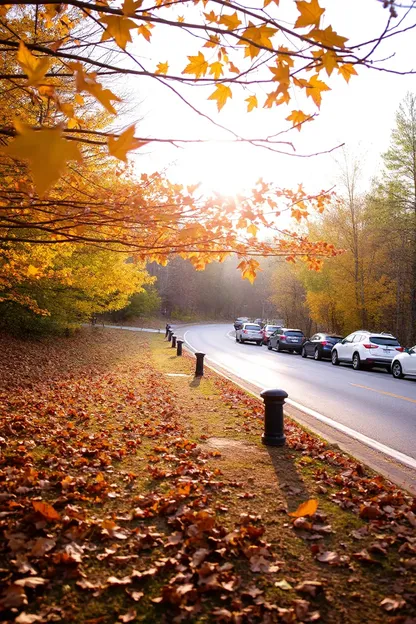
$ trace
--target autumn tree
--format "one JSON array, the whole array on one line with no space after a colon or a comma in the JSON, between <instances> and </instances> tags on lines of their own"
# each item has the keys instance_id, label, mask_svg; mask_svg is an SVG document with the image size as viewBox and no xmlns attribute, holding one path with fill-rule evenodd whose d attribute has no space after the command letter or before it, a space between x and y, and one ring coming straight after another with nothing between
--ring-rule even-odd
<instances>
[{"instance_id":1,"label":"autumn tree","mask_svg":"<svg viewBox=\"0 0 416 624\"><path fill-rule=\"evenodd\" d=\"M396 115L396 125L392 133L390 146L388 150L383 156L388 178L384 182L384 193L378 195L379 203L387 207L389 215L388 223L390 227L386 230L386 238L393 237L395 244L391 254L391 261L395 269L395 277L397 285L398 316L401 320L401 325L406 327L406 339L413 344L416 340L416 95L409 92L401 104Z\"/></svg>"}]
</instances>

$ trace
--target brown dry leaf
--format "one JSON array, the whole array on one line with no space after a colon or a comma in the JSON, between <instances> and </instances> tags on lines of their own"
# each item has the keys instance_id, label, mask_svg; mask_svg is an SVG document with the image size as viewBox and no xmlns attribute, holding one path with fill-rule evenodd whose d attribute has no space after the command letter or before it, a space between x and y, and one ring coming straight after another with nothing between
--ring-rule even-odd
<instances>
[{"instance_id":1,"label":"brown dry leaf","mask_svg":"<svg viewBox=\"0 0 416 624\"><path fill-rule=\"evenodd\" d=\"M133 600L137 602L141 600L141 599L144 595L144 593L139 591L135 591L131 592L128 592L130 596Z\"/></svg>"},{"instance_id":2,"label":"brown dry leaf","mask_svg":"<svg viewBox=\"0 0 416 624\"><path fill-rule=\"evenodd\" d=\"M251 571L255 572L274 573L279 572L279 566L275 565L266 559L261 555L253 555L250 559L250 567Z\"/></svg>"},{"instance_id":3,"label":"brown dry leaf","mask_svg":"<svg viewBox=\"0 0 416 624\"><path fill-rule=\"evenodd\" d=\"M293 589L292 585L289 583L284 579L280 580L282 581L275 582L275 587L277 587L282 590L287 591Z\"/></svg>"},{"instance_id":4,"label":"brown dry leaf","mask_svg":"<svg viewBox=\"0 0 416 624\"><path fill-rule=\"evenodd\" d=\"M378 506L366 503L364 503L360 508L360 512L359 514L361 518L371 519L370 520L379 518L382 514L382 512Z\"/></svg>"},{"instance_id":5,"label":"brown dry leaf","mask_svg":"<svg viewBox=\"0 0 416 624\"><path fill-rule=\"evenodd\" d=\"M107 578L106 583L109 585L126 585L131 584L132 580L132 576L126 576L120 579L116 577L112 576L111 576Z\"/></svg>"},{"instance_id":6,"label":"brown dry leaf","mask_svg":"<svg viewBox=\"0 0 416 624\"><path fill-rule=\"evenodd\" d=\"M317 554L316 559L322 563L326 563L330 565L336 565L340 563L340 558L338 553L334 551L326 551L321 553Z\"/></svg>"},{"instance_id":7,"label":"brown dry leaf","mask_svg":"<svg viewBox=\"0 0 416 624\"><path fill-rule=\"evenodd\" d=\"M313 515L316 511L318 507L318 499L309 499L307 502L301 503L298 507L294 512L290 512L288 515L292 517L299 518L305 516L309 516Z\"/></svg>"},{"instance_id":8,"label":"brown dry leaf","mask_svg":"<svg viewBox=\"0 0 416 624\"><path fill-rule=\"evenodd\" d=\"M3 592L2 597L0 601L0 606L6 609L11 608L18 608L28 604L27 597L24 588L15 584L10 584Z\"/></svg>"},{"instance_id":9,"label":"brown dry leaf","mask_svg":"<svg viewBox=\"0 0 416 624\"><path fill-rule=\"evenodd\" d=\"M405 606L406 604L405 600L401 598L395 599L397 598L391 598L387 597L381 602L379 606L386 611L391 612L395 611Z\"/></svg>"},{"instance_id":10,"label":"brown dry leaf","mask_svg":"<svg viewBox=\"0 0 416 624\"><path fill-rule=\"evenodd\" d=\"M22 587L27 587L31 589L47 584L50 580L39 577L35 577L31 576L33 577L22 578L24 579L19 579L14 582L14 584L19 586Z\"/></svg>"},{"instance_id":11,"label":"brown dry leaf","mask_svg":"<svg viewBox=\"0 0 416 624\"><path fill-rule=\"evenodd\" d=\"M38 537L35 542L29 554L34 557L39 558L43 557L46 553L53 549L56 545L56 540L52 538Z\"/></svg>"},{"instance_id":12,"label":"brown dry leaf","mask_svg":"<svg viewBox=\"0 0 416 624\"><path fill-rule=\"evenodd\" d=\"M120 621L124 623L127 623L132 621L136 619L137 615L137 613L133 608L123 615L120 615L118 619L118 621Z\"/></svg>"},{"instance_id":13,"label":"brown dry leaf","mask_svg":"<svg viewBox=\"0 0 416 624\"><path fill-rule=\"evenodd\" d=\"M28 614L24 612L23 612L14 620L15 624L33 624L36 622L40 622L44 621L44 617L33 614Z\"/></svg>"},{"instance_id":14,"label":"brown dry leaf","mask_svg":"<svg viewBox=\"0 0 416 624\"><path fill-rule=\"evenodd\" d=\"M305 593L310 595L310 596L314 597L323 590L323 584L318 581L305 581L298 584L295 588L295 590L301 593Z\"/></svg>"},{"instance_id":15,"label":"brown dry leaf","mask_svg":"<svg viewBox=\"0 0 416 624\"><path fill-rule=\"evenodd\" d=\"M298 599L293 601L293 603L296 615L299 620L303 621L307 615L310 605L309 601Z\"/></svg>"},{"instance_id":16,"label":"brown dry leaf","mask_svg":"<svg viewBox=\"0 0 416 624\"><path fill-rule=\"evenodd\" d=\"M362 562L366 563L375 564L379 564L380 566L380 562L373 558L370 554L367 549L364 549L359 552L353 554L352 556L356 559Z\"/></svg>"}]
</instances>

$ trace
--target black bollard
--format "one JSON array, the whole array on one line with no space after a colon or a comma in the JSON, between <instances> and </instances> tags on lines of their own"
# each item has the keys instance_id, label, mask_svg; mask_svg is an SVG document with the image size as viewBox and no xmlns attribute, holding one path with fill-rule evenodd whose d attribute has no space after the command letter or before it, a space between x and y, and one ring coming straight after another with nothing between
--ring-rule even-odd
<instances>
[{"instance_id":1,"label":"black bollard","mask_svg":"<svg viewBox=\"0 0 416 624\"><path fill-rule=\"evenodd\" d=\"M171 346L172 348L176 348L176 339L177 341L176 335L172 335L172 339L171 343L172 342Z\"/></svg>"},{"instance_id":2,"label":"black bollard","mask_svg":"<svg viewBox=\"0 0 416 624\"><path fill-rule=\"evenodd\" d=\"M166 324L165 331L165 338L169 337L168 336L168 332L170 328L170 325L168 324Z\"/></svg>"},{"instance_id":3,"label":"black bollard","mask_svg":"<svg viewBox=\"0 0 416 624\"><path fill-rule=\"evenodd\" d=\"M262 443L269 446L283 446L285 443L283 415L283 406L288 395L284 390L278 389L268 389L270 390L265 390L259 395L263 398L265 406L264 431L262 438Z\"/></svg>"},{"instance_id":4,"label":"black bollard","mask_svg":"<svg viewBox=\"0 0 416 624\"><path fill-rule=\"evenodd\" d=\"M168 330L168 334L167 338L169 342L171 342L173 334L173 330L171 329Z\"/></svg>"},{"instance_id":5,"label":"black bollard","mask_svg":"<svg viewBox=\"0 0 416 624\"><path fill-rule=\"evenodd\" d=\"M177 356L182 356L182 350L183 340L179 339L177 339Z\"/></svg>"},{"instance_id":6,"label":"black bollard","mask_svg":"<svg viewBox=\"0 0 416 624\"><path fill-rule=\"evenodd\" d=\"M196 358L196 364L195 377L202 377L204 373L204 360L205 354L200 352L196 352L195 354Z\"/></svg>"}]
</instances>

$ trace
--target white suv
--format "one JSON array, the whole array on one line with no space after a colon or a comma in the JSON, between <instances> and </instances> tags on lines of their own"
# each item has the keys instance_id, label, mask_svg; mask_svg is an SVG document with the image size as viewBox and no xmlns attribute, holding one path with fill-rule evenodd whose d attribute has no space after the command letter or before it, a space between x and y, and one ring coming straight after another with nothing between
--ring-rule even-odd
<instances>
[{"instance_id":1,"label":"white suv","mask_svg":"<svg viewBox=\"0 0 416 624\"><path fill-rule=\"evenodd\" d=\"M386 333L375 333L363 330L358 330L345 338L334 346L331 352L331 360L333 365L339 365L341 362L352 363L354 370L358 370L364 366L370 367L374 365L383 366L389 371L393 359L398 353L404 351L397 339L393 335Z\"/></svg>"}]
</instances>

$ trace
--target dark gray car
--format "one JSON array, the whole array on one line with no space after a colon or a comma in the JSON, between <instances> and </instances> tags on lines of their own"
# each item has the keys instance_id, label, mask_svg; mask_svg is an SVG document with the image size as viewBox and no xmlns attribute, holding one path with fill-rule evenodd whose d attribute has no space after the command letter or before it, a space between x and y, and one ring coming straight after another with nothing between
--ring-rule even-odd
<instances>
[{"instance_id":1,"label":"dark gray car","mask_svg":"<svg viewBox=\"0 0 416 624\"><path fill-rule=\"evenodd\" d=\"M298 329L278 328L270 337L268 347L269 350L275 349L279 352L282 351L288 351L300 353L302 349L302 346L306 338L302 331Z\"/></svg>"}]
</instances>

